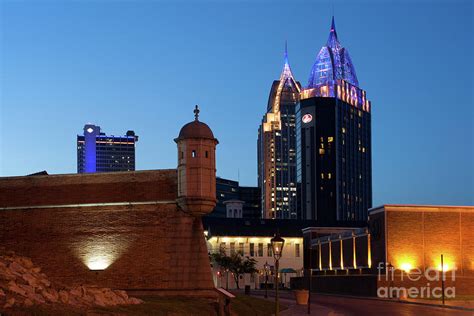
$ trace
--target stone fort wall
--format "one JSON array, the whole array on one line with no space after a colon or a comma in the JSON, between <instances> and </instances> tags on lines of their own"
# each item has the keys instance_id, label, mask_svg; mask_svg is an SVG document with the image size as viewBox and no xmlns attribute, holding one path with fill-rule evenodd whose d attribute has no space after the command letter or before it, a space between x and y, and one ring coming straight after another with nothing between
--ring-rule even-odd
<instances>
[{"instance_id":1,"label":"stone fort wall","mask_svg":"<svg viewBox=\"0 0 474 316\"><path fill-rule=\"evenodd\" d=\"M23 256L30 257L53 281L70 285L90 284L117 289L136 290L153 290L170 293L191 295L214 289L211 270L200 217L192 217L181 210L176 204L177 182L176 170L125 172L113 173L0 178L0 245Z\"/></svg>"}]
</instances>

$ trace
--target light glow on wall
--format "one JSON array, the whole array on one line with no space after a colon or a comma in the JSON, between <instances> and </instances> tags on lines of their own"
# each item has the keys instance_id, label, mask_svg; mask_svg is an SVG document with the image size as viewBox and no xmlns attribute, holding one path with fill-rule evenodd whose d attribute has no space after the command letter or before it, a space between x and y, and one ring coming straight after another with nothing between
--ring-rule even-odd
<instances>
[{"instance_id":1,"label":"light glow on wall","mask_svg":"<svg viewBox=\"0 0 474 316\"><path fill-rule=\"evenodd\" d=\"M341 238L340 241L340 265L341 269L344 269L343 256L343 242Z\"/></svg>"},{"instance_id":2,"label":"light glow on wall","mask_svg":"<svg viewBox=\"0 0 474 316\"><path fill-rule=\"evenodd\" d=\"M320 241L318 241L319 255L319 270L322 270L322 260L321 256L322 252L321 249L321 245Z\"/></svg>"},{"instance_id":3,"label":"light glow on wall","mask_svg":"<svg viewBox=\"0 0 474 316\"><path fill-rule=\"evenodd\" d=\"M355 270L357 268L356 253L356 241L354 233L352 231L353 249L353 266Z\"/></svg>"},{"instance_id":4,"label":"light glow on wall","mask_svg":"<svg viewBox=\"0 0 474 316\"><path fill-rule=\"evenodd\" d=\"M329 267L331 271L332 269L332 243L330 239L329 244Z\"/></svg>"},{"instance_id":5,"label":"light glow on wall","mask_svg":"<svg viewBox=\"0 0 474 316\"><path fill-rule=\"evenodd\" d=\"M368 244L367 243L368 251L368 266L370 269L372 264L371 259L371 237L370 233L367 234L367 238Z\"/></svg>"},{"instance_id":6,"label":"light glow on wall","mask_svg":"<svg viewBox=\"0 0 474 316\"><path fill-rule=\"evenodd\" d=\"M99 234L82 240L81 240L73 244L73 248L76 255L84 264L89 270L96 271L105 270L124 254L133 240L131 236L124 237L123 235L115 234Z\"/></svg>"},{"instance_id":7,"label":"light glow on wall","mask_svg":"<svg viewBox=\"0 0 474 316\"><path fill-rule=\"evenodd\" d=\"M86 264L90 270L96 271L97 270L104 270L111 264L110 259L105 256L97 255L99 256L93 256L89 258L87 264Z\"/></svg>"},{"instance_id":8,"label":"light glow on wall","mask_svg":"<svg viewBox=\"0 0 474 316\"><path fill-rule=\"evenodd\" d=\"M454 270L452 269L456 270L456 266L454 261L452 258L452 257L444 255L443 258L443 265L441 265L441 259L440 257L435 260L435 267L440 271L445 271L443 272Z\"/></svg>"},{"instance_id":9,"label":"light glow on wall","mask_svg":"<svg viewBox=\"0 0 474 316\"><path fill-rule=\"evenodd\" d=\"M412 264L408 262L405 262L400 265L400 269L406 272L410 272L413 268L413 265Z\"/></svg>"}]
</instances>

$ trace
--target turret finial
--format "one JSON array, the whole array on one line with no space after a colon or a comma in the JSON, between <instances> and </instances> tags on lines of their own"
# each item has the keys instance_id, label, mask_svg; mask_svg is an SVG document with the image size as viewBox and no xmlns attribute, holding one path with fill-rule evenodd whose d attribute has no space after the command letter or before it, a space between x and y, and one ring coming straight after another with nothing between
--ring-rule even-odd
<instances>
[{"instance_id":1,"label":"turret finial","mask_svg":"<svg viewBox=\"0 0 474 316\"><path fill-rule=\"evenodd\" d=\"M196 105L194 111L193 110L195 117L195 121L198 121L200 111L198 105Z\"/></svg>"}]
</instances>

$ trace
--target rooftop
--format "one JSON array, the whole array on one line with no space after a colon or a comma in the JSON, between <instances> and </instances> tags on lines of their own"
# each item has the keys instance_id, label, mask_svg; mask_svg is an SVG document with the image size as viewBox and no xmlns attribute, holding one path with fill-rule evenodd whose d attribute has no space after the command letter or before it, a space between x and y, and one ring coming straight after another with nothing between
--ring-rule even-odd
<instances>
[{"instance_id":1,"label":"rooftop","mask_svg":"<svg viewBox=\"0 0 474 316\"><path fill-rule=\"evenodd\" d=\"M320 227L317 221L305 220L275 219L256 219L234 218L222 218L202 217L204 229L208 231L209 236L234 236L265 237L274 236L275 233L279 232L282 237L303 237L303 229L310 227ZM341 223L336 227L351 227L355 226L362 227L366 226L366 223Z\"/></svg>"},{"instance_id":2,"label":"rooftop","mask_svg":"<svg viewBox=\"0 0 474 316\"><path fill-rule=\"evenodd\" d=\"M307 88L309 89L318 87L322 85L334 84L336 80L344 80L354 86L359 87L359 83L357 77L355 69L347 49L342 46L338 39L334 18L333 16L329 36L326 45L322 47L317 56L311 71Z\"/></svg>"}]
</instances>

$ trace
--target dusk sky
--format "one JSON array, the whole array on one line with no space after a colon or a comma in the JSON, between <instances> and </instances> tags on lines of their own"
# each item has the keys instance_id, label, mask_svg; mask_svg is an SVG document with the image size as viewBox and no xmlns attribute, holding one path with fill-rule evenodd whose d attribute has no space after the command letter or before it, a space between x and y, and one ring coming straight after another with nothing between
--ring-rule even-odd
<instances>
[{"instance_id":1,"label":"dusk sky","mask_svg":"<svg viewBox=\"0 0 474 316\"><path fill-rule=\"evenodd\" d=\"M201 120L209 124L220 143L217 148L217 175L237 180L239 173L241 185L257 185L257 130L266 109L268 95L273 80L278 79L283 66L284 42L288 41L289 60L295 77L305 87L316 55L327 40L333 11L340 43L349 50L361 85L372 102L372 118L373 204L400 203L474 205L473 1L285 1L73 1L0 1L0 176L23 175L43 170L51 174L76 172L76 136L88 122L99 125L106 134L123 135L129 128L138 134L137 170L175 168L177 156L174 140L182 125L192 120L194 104L200 104Z\"/></svg>"}]
</instances>

